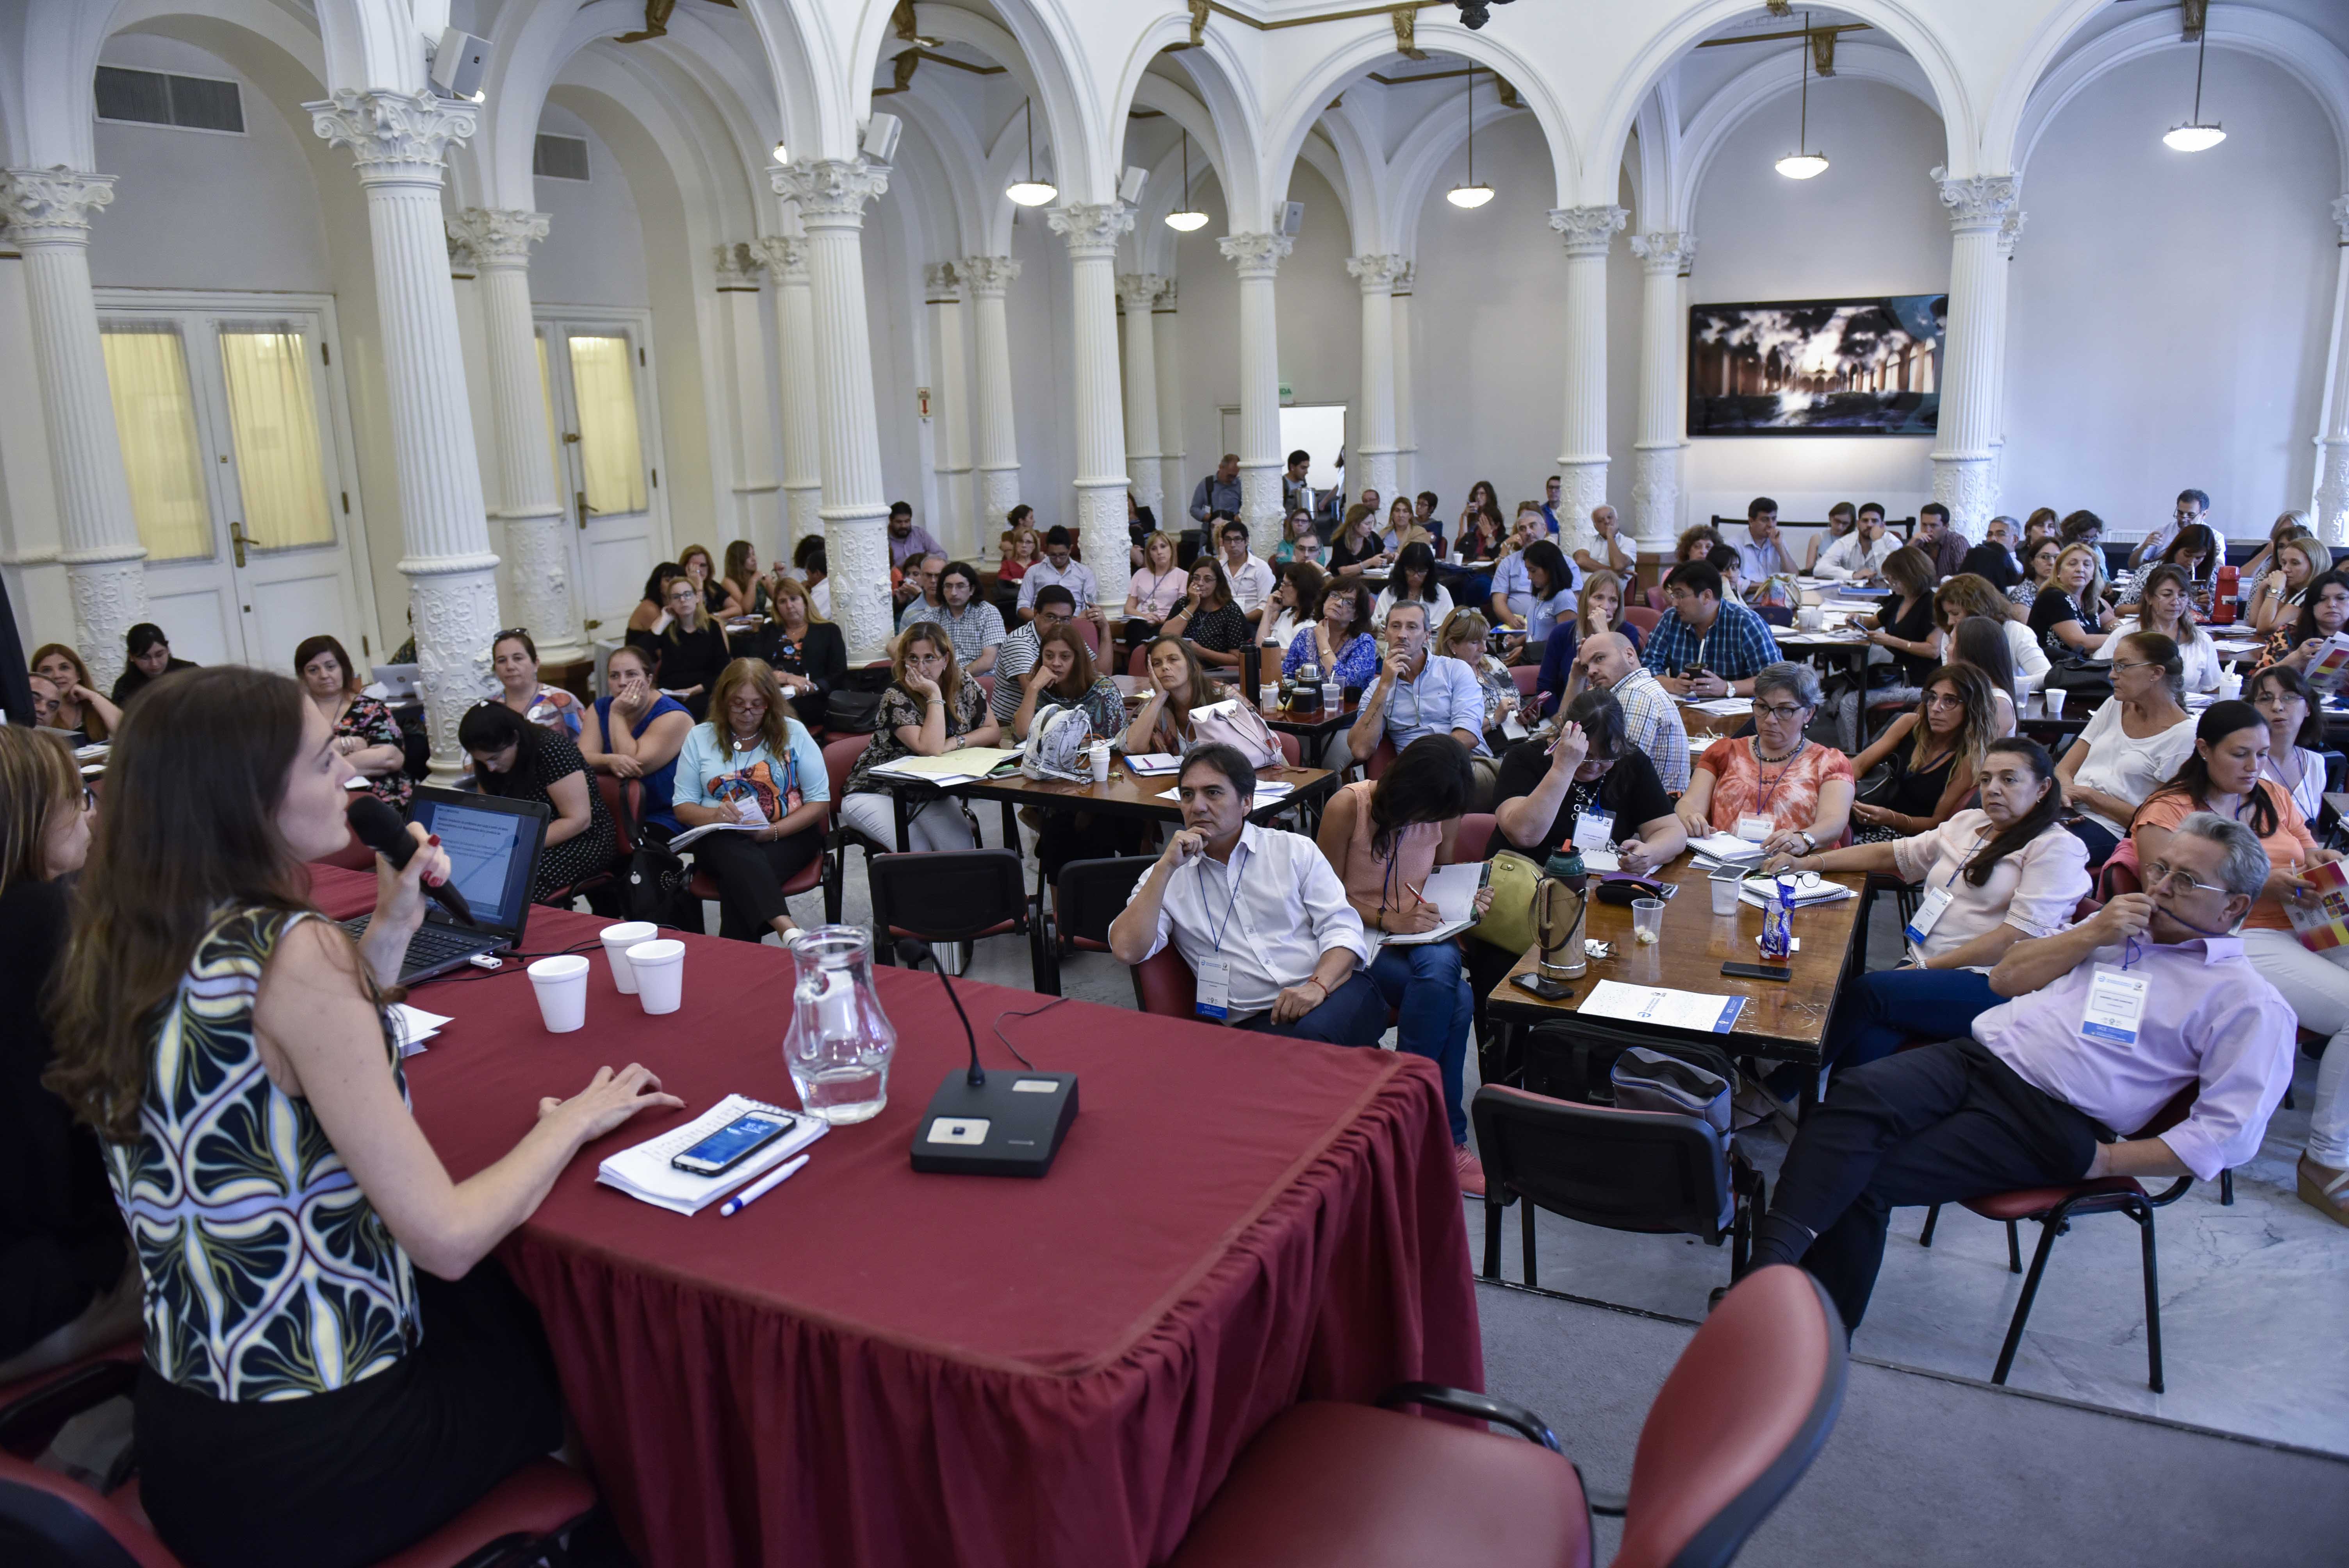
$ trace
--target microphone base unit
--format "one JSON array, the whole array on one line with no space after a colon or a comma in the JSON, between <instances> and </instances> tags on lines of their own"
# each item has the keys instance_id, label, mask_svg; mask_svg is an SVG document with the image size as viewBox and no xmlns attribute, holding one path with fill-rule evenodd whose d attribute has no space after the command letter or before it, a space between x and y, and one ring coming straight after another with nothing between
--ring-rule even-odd
<instances>
[{"instance_id":1,"label":"microphone base unit","mask_svg":"<svg viewBox=\"0 0 2349 1568\"><path fill-rule=\"evenodd\" d=\"M1040 1178L1049 1172L1078 1110L1078 1081L1075 1074L1025 1071L990 1073L982 1086L972 1086L965 1070L957 1068L942 1083L916 1127L911 1150L912 1169L926 1173Z\"/></svg>"}]
</instances>

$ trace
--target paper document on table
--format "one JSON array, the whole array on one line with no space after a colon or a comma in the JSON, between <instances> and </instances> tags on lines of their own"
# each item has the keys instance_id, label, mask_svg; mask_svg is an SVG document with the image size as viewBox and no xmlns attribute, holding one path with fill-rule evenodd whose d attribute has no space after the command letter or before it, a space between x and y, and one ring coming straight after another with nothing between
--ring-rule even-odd
<instances>
[{"instance_id":1,"label":"paper document on table","mask_svg":"<svg viewBox=\"0 0 2349 1568\"><path fill-rule=\"evenodd\" d=\"M403 1003L397 1003L388 1009L399 1054L403 1057L419 1053L425 1049L425 1042L435 1036L442 1026L453 1021L450 1016L429 1013Z\"/></svg>"},{"instance_id":2,"label":"paper document on table","mask_svg":"<svg viewBox=\"0 0 2349 1568\"><path fill-rule=\"evenodd\" d=\"M873 774L938 783L966 782L981 778L1006 760L1016 760L1023 755L1020 748L968 747L951 750L936 757L908 757L872 769Z\"/></svg>"},{"instance_id":3,"label":"paper document on table","mask_svg":"<svg viewBox=\"0 0 2349 1568\"><path fill-rule=\"evenodd\" d=\"M1703 1032L1729 1032L1746 1001L1744 996L1710 995L1669 988L1631 985L1609 980L1599 980L1576 1011L1590 1016Z\"/></svg>"},{"instance_id":4,"label":"paper document on table","mask_svg":"<svg viewBox=\"0 0 2349 1568\"><path fill-rule=\"evenodd\" d=\"M719 821L683 830L668 840L668 847L672 851L681 850L713 833L734 831L744 832L756 832L768 825L764 822L750 823L736 821Z\"/></svg>"},{"instance_id":5,"label":"paper document on table","mask_svg":"<svg viewBox=\"0 0 2349 1568\"><path fill-rule=\"evenodd\" d=\"M1855 896L1851 889L1840 883L1823 881L1813 886L1795 885L1794 903L1797 908L1837 902ZM1747 879L1741 886L1740 897L1743 902L1756 907L1766 907L1765 889L1771 887L1773 879L1758 876Z\"/></svg>"},{"instance_id":6,"label":"paper document on table","mask_svg":"<svg viewBox=\"0 0 2349 1568\"><path fill-rule=\"evenodd\" d=\"M1128 772L1140 777L1165 776L1177 772L1182 759L1175 754L1144 753L1126 755L1125 763Z\"/></svg>"},{"instance_id":7,"label":"paper document on table","mask_svg":"<svg viewBox=\"0 0 2349 1568\"><path fill-rule=\"evenodd\" d=\"M1474 901L1484 882L1484 862L1463 862L1435 868L1422 889L1422 897L1436 905L1442 923L1425 933L1379 935L1378 940L1384 945L1421 945L1449 939L1471 928L1475 923Z\"/></svg>"},{"instance_id":8,"label":"paper document on table","mask_svg":"<svg viewBox=\"0 0 2349 1568\"><path fill-rule=\"evenodd\" d=\"M1687 702L1686 706L1704 713L1726 717L1747 715L1752 712L1752 698L1740 696L1728 696Z\"/></svg>"},{"instance_id":9,"label":"paper document on table","mask_svg":"<svg viewBox=\"0 0 2349 1568\"><path fill-rule=\"evenodd\" d=\"M1697 855L1715 862L1731 862L1758 860L1764 852L1763 844L1739 838L1733 834L1717 830L1690 841L1690 849Z\"/></svg>"},{"instance_id":10,"label":"paper document on table","mask_svg":"<svg viewBox=\"0 0 2349 1568\"><path fill-rule=\"evenodd\" d=\"M1501 729L1506 738L1515 741L1527 738L1529 733L1515 710L1503 719Z\"/></svg>"},{"instance_id":11,"label":"paper document on table","mask_svg":"<svg viewBox=\"0 0 2349 1568\"><path fill-rule=\"evenodd\" d=\"M1294 786L1285 781L1260 779L1256 784L1254 799L1257 806L1284 797L1293 791ZM1156 799L1180 802L1180 792L1178 788L1158 792Z\"/></svg>"},{"instance_id":12,"label":"paper document on table","mask_svg":"<svg viewBox=\"0 0 2349 1568\"><path fill-rule=\"evenodd\" d=\"M600 1163L596 1180L642 1201L688 1216L812 1144L830 1129L825 1121L731 1093L693 1121L609 1157ZM669 1163L672 1158L748 1112L768 1111L795 1122L793 1130L719 1175L704 1176L679 1171Z\"/></svg>"},{"instance_id":13,"label":"paper document on table","mask_svg":"<svg viewBox=\"0 0 2349 1568\"><path fill-rule=\"evenodd\" d=\"M1612 874L1621 870L1619 852L1611 849L1585 848L1581 853L1587 872L1601 874Z\"/></svg>"}]
</instances>

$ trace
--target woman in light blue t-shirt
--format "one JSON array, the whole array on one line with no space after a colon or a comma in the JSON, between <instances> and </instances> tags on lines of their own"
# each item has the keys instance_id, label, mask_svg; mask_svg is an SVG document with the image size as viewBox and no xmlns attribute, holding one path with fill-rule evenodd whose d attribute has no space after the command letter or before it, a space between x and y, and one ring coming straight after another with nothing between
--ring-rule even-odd
<instances>
[{"instance_id":1,"label":"woman in light blue t-shirt","mask_svg":"<svg viewBox=\"0 0 2349 1568\"><path fill-rule=\"evenodd\" d=\"M719 675L710 692L709 720L691 730L677 760L672 810L687 830L724 823L692 844L698 865L719 883L722 937L757 943L770 931L786 935L796 930L781 890L786 882L821 855L830 793L822 749L792 713L770 666L756 659L735 659Z\"/></svg>"}]
</instances>

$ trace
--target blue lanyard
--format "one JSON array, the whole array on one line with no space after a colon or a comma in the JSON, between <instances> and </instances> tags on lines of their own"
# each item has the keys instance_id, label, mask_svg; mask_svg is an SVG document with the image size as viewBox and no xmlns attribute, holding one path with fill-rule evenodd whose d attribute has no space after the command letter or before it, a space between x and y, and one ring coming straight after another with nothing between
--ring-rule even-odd
<instances>
[{"instance_id":1,"label":"blue lanyard","mask_svg":"<svg viewBox=\"0 0 2349 1568\"><path fill-rule=\"evenodd\" d=\"M1231 861L1226 866L1229 892L1226 914L1220 926L1213 929L1214 949L1220 954L1236 906L1241 861L1245 852L1245 845L1236 845ZM1202 900L1203 913L1206 911L1206 892L1203 885ZM1204 882L1204 870L1200 874Z\"/></svg>"},{"instance_id":2,"label":"blue lanyard","mask_svg":"<svg viewBox=\"0 0 2349 1568\"><path fill-rule=\"evenodd\" d=\"M1807 747L1807 737L1798 742L1795 751L1784 759L1779 773L1758 800L1754 815L1766 816L1770 803L1777 789L1785 781L1794 763ZM1758 781L1762 764L1757 741L1754 748Z\"/></svg>"}]
</instances>

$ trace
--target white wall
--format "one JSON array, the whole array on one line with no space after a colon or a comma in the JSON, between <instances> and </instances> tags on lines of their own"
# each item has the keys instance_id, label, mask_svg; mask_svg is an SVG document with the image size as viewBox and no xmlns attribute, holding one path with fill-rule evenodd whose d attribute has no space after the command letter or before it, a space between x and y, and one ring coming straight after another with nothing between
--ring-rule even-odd
<instances>
[{"instance_id":1,"label":"white wall","mask_svg":"<svg viewBox=\"0 0 2349 1568\"><path fill-rule=\"evenodd\" d=\"M1023 211L1011 228L1010 255L1021 264L1020 275L1009 286L1005 304L1014 398L1014 428L1020 463L1020 500L1034 508L1040 531L1057 525L1077 529L1073 486L1076 455L1069 411L1074 403L1071 274L1065 240L1049 230L1043 209ZM978 419L974 408L971 431L976 443ZM981 545L991 552L995 541L983 538ZM970 373L976 375L975 344Z\"/></svg>"},{"instance_id":2,"label":"white wall","mask_svg":"<svg viewBox=\"0 0 2349 1568\"><path fill-rule=\"evenodd\" d=\"M1699 248L1690 283L1691 304L1783 301L1940 292L1950 286L1951 239L1948 222L1928 172L1945 159L1946 138L1937 111L1896 88L1855 78L1814 82L1810 95L1811 141L1832 160L1828 170L1808 182L1785 179L1772 167L1795 139L1795 97L1791 91L1761 106L1732 130L1702 179L1692 211ZM1684 480L1686 521L1693 524L1714 513L1742 518L1754 495L1769 494L1788 520L1820 521L1835 501L1879 500L1899 518L1930 499L1930 437L1700 437L1689 441ZM1610 377L1636 376L1636 342L1610 356Z\"/></svg>"},{"instance_id":3,"label":"white wall","mask_svg":"<svg viewBox=\"0 0 2349 1568\"><path fill-rule=\"evenodd\" d=\"M612 150L582 119L552 102L542 110L539 129L545 133L584 139L588 142L589 181L534 178L532 191L536 210L550 217L549 235L533 249L529 277L533 305L571 304L642 308L651 304L637 208L629 183ZM709 273L708 259L703 258L702 274Z\"/></svg>"},{"instance_id":4,"label":"white wall","mask_svg":"<svg viewBox=\"0 0 2349 1568\"><path fill-rule=\"evenodd\" d=\"M2022 516L2037 505L2095 510L2114 534L2134 534L2165 521L2180 488L2209 491L2217 521L2233 536L2262 534L2280 511L2309 506L2338 237L2327 213L2344 181L2325 118L2303 89L2275 66L2214 46L2209 54L2205 101L2230 133L2220 147L2193 155L2173 153L2158 139L2191 99L2193 59L2183 48L2126 66L2090 84L2052 123L2024 172L2023 198L2030 220L2012 265L2003 511Z\"/></svg>"}]
</instances>

